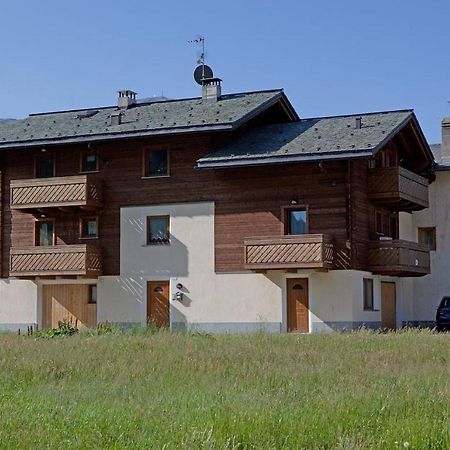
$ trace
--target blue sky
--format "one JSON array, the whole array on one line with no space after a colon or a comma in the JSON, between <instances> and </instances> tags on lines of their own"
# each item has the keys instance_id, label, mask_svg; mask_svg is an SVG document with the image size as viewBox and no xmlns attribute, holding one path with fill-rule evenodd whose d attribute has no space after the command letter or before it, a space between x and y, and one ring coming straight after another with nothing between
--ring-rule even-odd
<instances>
[{"instance_id":1,"label":"blue sky","mask_svg":"<svg viewBox=\"0 0 450 450\"><path fill-rule=\"evenodd\" d=\"M115 104L117 88L131 88L142 97L163 94L171 98L199 96L199 89L192 77L198 51L188 40L200 35L206 35L207 62L222 79L224 92L236 92L283 87L300 116L305 117L408 108L414 108L429 142L440 142L440 121L450 113L450 0L422 1L414 0L340 1L236 0L208 1L94 0L88 1L19 0L1 3L0 48L1 54L0 87L0 117L23 117L32 112L89 107Z\"/></svg>"}]
</instances>

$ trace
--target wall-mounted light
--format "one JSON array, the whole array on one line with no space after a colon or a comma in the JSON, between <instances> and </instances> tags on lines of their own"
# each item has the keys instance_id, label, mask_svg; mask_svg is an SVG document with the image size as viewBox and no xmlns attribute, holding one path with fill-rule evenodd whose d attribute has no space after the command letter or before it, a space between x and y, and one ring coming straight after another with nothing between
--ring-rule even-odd
<instances>
[{"instance_id":1,"label":"wall-mounted light","mask_svg":"<svg viewBox=\"0 0 450 450\"><path fill-rule=\"evenodd\" d=\"M44 148L42 148L41 151L43 153L45 153L47 150Z\"/></svg>"},{"instance_id":2,"label":"wall-mounted light","mask_svg":"<svg viewBox=\"0 0 450 450\"><path fill-rule=\"evenodd\" d=\"M181 290L183 287L184 286L180 283L177 283L176 286L177 289Z\"/></svg>"},{"instance_id":3,"label":"wall-mounted light","mask_svg":"<svg viewBox=\"0 0 450 450\"><path fill-rule=\"evenodd\" d=\"M40 218L47 218L47 214L43 213L41 215L40 213Z\"/></svg>"},{"instance_id":4,"label":"wall-mounted light","mask_svg":"<svg viewBox=\"0 0 450 450\"><path fill-rule=\"evenodd\" d=\"M296 205L297 203L297 201L295 200L291 200L290 203L292 205Z\"/></svg>"}]
</instances>

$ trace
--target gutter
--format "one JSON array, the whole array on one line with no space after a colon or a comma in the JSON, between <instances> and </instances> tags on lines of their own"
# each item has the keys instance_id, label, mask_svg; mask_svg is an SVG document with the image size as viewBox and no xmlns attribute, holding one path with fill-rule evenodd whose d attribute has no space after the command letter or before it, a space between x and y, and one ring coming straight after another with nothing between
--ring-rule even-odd
<instances>
[{"instance_id":1,"label":"gutter","mask_svg":"<svg viewBox=\"0 0 450 450\"><path fill-rule=\"evenodd\" d=\"M44 145L49 146L53 145L70 144L89 142L101 142L105 141L129 139L151 136L156 136L180 134L188 134L206 132L216 132L233 130L236 126L236 122L229 124L223 124L203 126L171 128L165 128L160 130L156 130L137 132L130 132L111 134L98 134L90 136L86 135L76 137L44 139L24 142L11 142L0 144L0 150L7 150L17 148L26 148Z\"/></svg>"},{"instance_id":2,"label":"gutter","mask_svg":"<svg viewBox=\"0 0 450 450\"><path fill-rule=\"evenodd\" d=\"M374 156L372 155L378 150L376 149L368 151L367 150L361 151L335 153L331 152L321 155L299 155L287 156L265 157L260 157L230 160L205 162L197 161L197 167L201 169L209 169L235 167L259 166L263 165L301 162L335 160L366 157Z\"/></svg>"}]
</instances>

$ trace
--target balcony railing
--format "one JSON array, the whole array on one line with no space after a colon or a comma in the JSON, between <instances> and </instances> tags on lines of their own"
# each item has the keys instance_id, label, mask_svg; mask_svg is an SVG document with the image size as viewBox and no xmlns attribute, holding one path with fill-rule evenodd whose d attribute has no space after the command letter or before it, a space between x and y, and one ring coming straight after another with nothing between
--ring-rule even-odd
<instances>
[{"instance_id":1,"label":"balcony railing","mask_svg":"<svg viewBox=\"0 0 450 450\"><path fill-rule=\"evenodd\" d=\"M376 274L395 276L422 276L430 273L430 257L429 250L426 246L413 242L401 240L381 240L379 241L371 241L369 244L369 270Z\"/></svg>"},{"instance_id":2,"label":"balcony railing","mask_svg":"<svg viewBox=\"0 0 450 450\"><path fill-rule=\"evenodd\" d=\"M390 167L386 168L381 168L369 169L368 178L368 197L372 202L380 205L394 208L401 211L411 211L423 209L428 207L428 181L427 179L408 170L402 167Z\"/></svg>"},{"instance_id":3,"label":"balcony railing","mask_svg":"<svg viewBox=\"0 0 450 450\"><path fill-rule=\"evenodd\" d=\"M333 246L331 237L321 234L309 234L305 235L261 237L245 239L245 268L256 270L284 269L319 268L330 269L333 267Z\"/></svg>"},{"instance_id":4,"label":"balcony railing","mask_svg":"<svg viewBox=\"0 0 450 450\"><path fill-rule=\"evenodd\" d=\"M79 207L85 209L94 209L100 207L102 203L102 195L99 184L89 175L76 176L44 178L17 180L12 180L10 185L11 195L11 209L16 209L32 211L47 208Z\"/></svg>"},{"instance_id":5,"label":"balcony railing","mask_svg":"<svg viewBox=\"0 0 450 450\"><path fill-rule=\"evenodd\" d=\"M102 270L102 261L99 247L91 244L83 244L81 245L68 245L46 246L22 247L13 247L10 251L10 276L21 277L75 275L93 277L101 276Z\"/></svg>"}]
</instances>

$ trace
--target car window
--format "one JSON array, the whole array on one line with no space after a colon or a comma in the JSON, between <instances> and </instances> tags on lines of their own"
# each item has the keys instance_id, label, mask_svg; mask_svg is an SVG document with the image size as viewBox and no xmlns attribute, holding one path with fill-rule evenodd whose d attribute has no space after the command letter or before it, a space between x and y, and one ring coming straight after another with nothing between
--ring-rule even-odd
<instances>
[{"instance_id":1,"label":"car window","mask_svg":"<svg viewBox=\"0 0 450 450\"><path fill-rule=\"evenodd\" d=\"M450 307L450 297L444 297L441 302L440 306L441 308L445 308Z\"/></svg>"}]
</instances>

